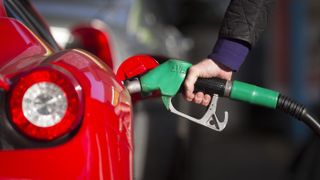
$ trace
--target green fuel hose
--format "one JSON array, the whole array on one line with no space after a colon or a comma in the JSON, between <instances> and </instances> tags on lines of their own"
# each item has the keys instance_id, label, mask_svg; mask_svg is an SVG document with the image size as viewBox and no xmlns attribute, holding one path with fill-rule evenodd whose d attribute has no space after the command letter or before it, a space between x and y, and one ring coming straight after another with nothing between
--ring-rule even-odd
<instances>
[{"instance_id":1,"label":"green fuel hose","mask_svg":"<svg viewBox=\"0 0 320 180\"><path fill-rule=\"evenodd\" d=\"M210 94L217 94L220 96L229 97L230 99L244 102L256 105L263 106L268 108L275 109L288 114L302 121L308 125L314 132L320 135L320 125L319 120L312 114L302 105L296 102L288 97L283 95L278 92L250 84L238 81L229 81L216 78L212 78L208 79L204 78L199 78L195 85L195 91L198 92L199 91Z\"/></svg>"}]
</instances>

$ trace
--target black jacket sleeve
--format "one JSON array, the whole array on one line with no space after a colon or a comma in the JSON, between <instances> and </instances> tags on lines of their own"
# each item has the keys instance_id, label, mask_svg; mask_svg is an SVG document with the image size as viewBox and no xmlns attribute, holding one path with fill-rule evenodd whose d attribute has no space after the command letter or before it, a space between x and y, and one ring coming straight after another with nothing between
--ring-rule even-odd
<instances>
[{"instance_id":1,"label":"black jacket sleeve","mask_svg":"<svg viewBox=\"0 0 320 180\"><path fill-rule=\"evenodd\" d=\"M227 38L245 41L249 44L249 47L252 47L258 40L261 33L265 28L267 24L270 19L271 12L273 8L275 0L231 0L231 1L225 14L222 25L220 31L219 36L223 38Z\"/></svg>"}]
</instances>

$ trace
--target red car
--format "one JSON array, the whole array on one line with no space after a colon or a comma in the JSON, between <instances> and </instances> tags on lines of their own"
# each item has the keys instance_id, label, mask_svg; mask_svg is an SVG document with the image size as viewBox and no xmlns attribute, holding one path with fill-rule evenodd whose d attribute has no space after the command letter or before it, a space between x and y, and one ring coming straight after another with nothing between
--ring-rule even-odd
<instances>
[{"instance_id":1,"label":"red car","mask_svg":"<svg viewBox=\"0 0 320 180\"><path fill-rule=\"evenodd\" d=\"M28 1L20 0L0 0L0 30L1 36L0 47L1 51L0 60L0 96L1 100L0 131L0 179L103 179L128 180L133 179L132 171L133 151L132 107L129 93L116 78L112 70L104 63L89 53L80 49L68 50L61 50L56 43L49 32L48 28L39 15Z\"/></svg>"}]
</instances>

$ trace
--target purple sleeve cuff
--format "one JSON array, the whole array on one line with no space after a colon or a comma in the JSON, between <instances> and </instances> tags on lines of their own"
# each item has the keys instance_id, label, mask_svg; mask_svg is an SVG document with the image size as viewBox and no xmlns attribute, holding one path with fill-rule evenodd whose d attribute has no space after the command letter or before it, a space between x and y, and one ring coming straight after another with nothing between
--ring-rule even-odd
<instances>
[{"instance_id":1,"label":"purple sleeve cuff","mask_svg":"<svg viewBox=\"0 0 320 180\"><path fill-rule=\"evenodd\" d=\"M220 63L231 69L235 71L239 70L240 67L244 61L249 51L249 45L248 45L243 41L235 40L231 39L219 38L215 45L212 52L208 57L216 62Z\"/></svg>"}]
</instances>

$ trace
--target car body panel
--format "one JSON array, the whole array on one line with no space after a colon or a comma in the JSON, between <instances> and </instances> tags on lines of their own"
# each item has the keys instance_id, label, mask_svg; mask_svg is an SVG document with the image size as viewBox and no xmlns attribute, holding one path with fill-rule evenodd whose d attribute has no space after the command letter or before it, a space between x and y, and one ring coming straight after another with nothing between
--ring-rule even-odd
<instances>
[{"instance_id":1,"label":"car body panel","mask_svg":"<svg viewBox=\"0 0 320 180\"><path fill-rule=\"evenodd\" d=\"M102 22L98 21L94 21L94 22L86 24L87 23L79 24L80 25L74 27L71 31L75 40L74 42L75 46L80 46L81 48L86 50L94 54L102 60L103 60L112 70L114 66L113 63L113 57L112 52L111 54L113 48L110 40L111 40L107 32L109 32L109 28L105 26ZM78 45L75 44L78 43Z\"/></svg>"},{"instance_id":2,"label":"car body panel","mask_svg":"<svg viewBox=\"0 0 320 180\"><path fill-rule=\"evenodd\" d=\"M0 17L0 25L1 27L0 32L3 36L0 44L0 48L4 53L1 54L0 61L0 67L2 83L3 85L0 84L1 87L7 89L9 85L6 79L11 78L15 74L24 70L30 68L30 66L36 66L40 64L43 59L47 56L52 53L52 50L43 42L38 38L29 30L23 25L19 22L13 19L2 17Z\"/></svg>"},{"instance_id":3,"label":"car body panel","mask_svg":"<svg viewBox=\"0 0 320 180\"><path fill-rule=\"evenodd\" d=\"M24 25L14 19L0 16L1 33L4 38L0 43L0 48L5 49L1 55L0 82L0 86L8 95L16 78L19 78L20 74L27 73L38 67L44 66L58 68L62 69L75 78L81 87L84 95L83 104L83 115L80 127L64 142L46 147L33 147L17 148L13 146L9 148L0 150L0 179L104 179L127 180L133 179L132 165L133 157L133 150L132 107L130 95L120 82L116 80L114 73L108 66L91 54L85 51L76 49L57 52L53 52L47 43L33 33ZM2 113L6 113L6 109L1 109ZM5 138L3 137L0 132L0 138ZM12 131L16 131L13 127Z\"/></svg>"},{"instance_id":4,"label":"car body panel","mask_svg":"<svg viewBox=\"0 0 320 180\"><path fill-rule=\"evenodd\" d=\"M4 8L3 1L0 1L0 16L6 16L6 12Z\"/></svg>"}]
</instances>

